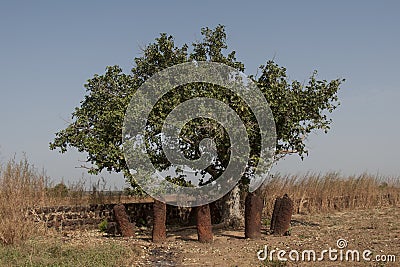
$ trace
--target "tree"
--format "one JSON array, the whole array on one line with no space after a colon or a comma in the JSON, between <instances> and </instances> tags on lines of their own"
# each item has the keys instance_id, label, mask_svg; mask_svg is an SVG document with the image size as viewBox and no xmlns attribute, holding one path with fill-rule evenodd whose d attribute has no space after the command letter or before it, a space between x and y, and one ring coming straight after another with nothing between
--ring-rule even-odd
<instances>
[{"instance_id":1,"label":"tree","mask_svg":"<svg viewBox=\"0 0 400 267\"><path fill-rule=\"evenodd\" d=\"M84 166L91 174L97 174L103 170L122 172L136 192L140 192L133 176L129 171L122 150L121 132L126 109L133 94L147 79L159 71L177 64L196 61L209 61L222 63L244 72L244 64L236 60L235 51L227 53L225 26L219 25L215 29L203 28L201 32L203 39L192 44L191 49L186 44L176 48L173 37L165 33L143 49L143 55L134 59L135 64L130 74L125 74L119 66L109 66L103 75L95 75L85 83L87 94L81 104L72 114L72 121L65 129L58 132L54 140L50 145L50 149L59 149L63 154L70 147L76 147L78 151L87 153L87 161L91 166ZM306 85L296 81L288 81L285 68L280 67L271 60L260 67L260 77L249 76L259 87L269 104L275 119L277 138L276 161L289 153L297 153L302 157L307 154L305 139L314 130L322 129L327 133L331 121L327 116L327 112L332 112L337 106L337 92L343 80L337 79L329 82L325 80L317 80L317 72L313 73ZM251 161L249 165L256 165L259 154L260 137L254 117L244 101L225 88L202 84L192 84L173 89L154 107L149 117L149 127L147 139L152 145L149 153L155 165L161 170L168 168L169 163L164 154L158 152L162 147L159 135L164 120L174 106L191 98L201 96L215 98L229 105L241 118L249 135ZM182 130L182 145L185 155L189 158L195 159L199 157L199 142L206 137L215 137L218 154L218 160L203 171L204 178L207 173L209 178L201 181L202 185L211 182L219 177L229 161L229 140L225 131L216 122L206 119L196 119L187 124ZM252 173L244 173L239 185L242 191L246 191ZM236 188L231 196L237 198L239 190ZM210 209L201 208L201 214ZM176 177L171 180L177 179L181 182L181 177Z\"/></svg>"},{"instance_id":2,"label":"tree","mask_svg":"<svg viewBox=\"0 0 400 267\"><path fill-rule=\"evenodd\" d=\"M58 197L62 198L67 196L69 191L68 187L63 183L65 182L61 182L59 183L53 187L52 188L48 188L47 191L48 194L54 197Z\"/></svg>"}]
</instances>

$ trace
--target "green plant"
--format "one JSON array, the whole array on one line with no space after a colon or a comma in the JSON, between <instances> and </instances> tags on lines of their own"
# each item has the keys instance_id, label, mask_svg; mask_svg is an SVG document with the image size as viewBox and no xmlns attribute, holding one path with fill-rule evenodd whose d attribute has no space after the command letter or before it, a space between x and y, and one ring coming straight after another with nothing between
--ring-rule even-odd
<instances>
[{"instance_id":1,"label":"green plant","mask_svg":"<svg viewBox=\"0 0 400 267\"><path fill-rule=\"evenodd\" d=\"M47 193L50 197L63 198L67 197L69 192L68 187L62 182L59 183L53 187L47 189Z\"/></svg>"},{"instance_id":2,"label":"green plant","mask_svg":"<svg viewBox=\"0 0 400 267\"><path fill-rule=\"evenodd\" d=\"M107 219L104 219L98 226L99 231L102 232L106 232L108 227L108 223Z\"/></svg>"},{"instance_id":3,"label":"green plant","mask_svg":"<svg viewBox=\"0 0 400 267\"><path fill-rule=\"evenodd\" d=\"M86 159L90 166L83 166L93 174L98 174L103 170L121 172L137 193L141 191L133 175L126 164L120 132L130 127L123 127L126 113L131 121L143 121L140 112L135 111L129 114L128 106L135 93L150 77L163 70L182 63L206 61L221 63L241 72L245 69L244 64L236 59L236 51L227 51L226 33L224 25L219 25L213 29L206 27L201 29L202 39L192 44L191 49L186 43L180 47L175 46L174 37L163 33L144 49L142 56L134 59L135 65L129 74L125 74L119 66L108 66L104 75L97 74L84 85L88 94L72 114L72 122L64 129L56 133L54 140L50 144L50 150L58 149L62 153L74 146L78 151L87 153ZM201 156L199 145L204 138L213 138L216 152L211 164L199 171L199 186L212 182L222 175L230 164L232 150L230 140L226 129L213 119L200 117L191 120L182 127L177 143L173 140L166 138L162 131L164 122L175 107L182 103L195 98L207 98L217 100L227 105L237 114L244 126L249 142L249 154L240 183L242 190L246 190L260 162L264 160L262 151L263 137L254 110L248 103L252 99L244 99L228 88L202 82L195 82L175 87L162 96L151 108L151 112L146 115L146 125L141 133L124 134L144 141L146 152L153 166L159 171L166 171L172 166L163 150L164 146L179 147L186 158L194 160ZM344 79L326 80L319 80L315 70L306 83L289 80L285 69L270 59L256 71L260 76L248 76L258 87L269 106L274 118L271 118L269 112L262 114L271 124L275 121L276 139L272 139L276 147L274 159L278 160L291 153L298 154L302 159L308 152L305 145L306 138L314 131L321 130L327 133L332 121L328 116L339 105L337 93ZM135 155L137 151L128 149L130 160L140 159L135 167L136 175L151 179L151 170L141 162L141 156ZM234 208L225 207L224 218L236 217ZM139 110L146 110L148 99L140 102ZM233 198L237 201L241 194L234 193ZM206 211L205 219L210 220L210 214ZM182 183L181 179L171 181Z\"/></svg>"},{"instance_id":4,"label":"green plant","mask_svg":"<svg viewBox=\"0 0 400 267\"><path fill-rule=\"evenodd\" d=\"M143 218L138 218L136 222L137 226L147 226L147 221Z\"/></svg>"},{"instance_id":5,"label":"green plant","mask_svg":"<svg viewBox=\"0 0 400 267\"><path fill-rule=\"evenodd\" d=\"M263 221L263 225L267 227L268 228L269 228L271 224L271 220L269 219L264 219Z\"/></svg>"},{"instance_id":6,"label":"green plant","mask_svg":"<svg viewBox=\"0 0 400 267\"><path fill-rule=\"evenodd\" d=\"M135 58L135 65L129 74L125 74L119 66L108 66L104 75L96 75L85 84L87 94L81 104L72 114L73 121L65 129L58 132L49 149L58 149L62 154L70 147L75 147L81 152L87 152L87 161L92 166L86 166L91 174L99 174L104 168L108 171L123 172L127 180L136 188L136 183L126 164L121 145L121 133L126 110L131 98L135 92L149 77L162 70L177 64L196 61L206 61L223 63L240 71L244 71L244 64L236 59L235 51L227 53L226 33L224 25L218 25L215 29L201 28L202 40L192 44L192 50L185 44L180 47L175 47L174 38L164 33L153 43L146 46L141 57ZM326 116L338 106L337 92L344 79L337 79L330 81L318 80L316 70L305 85L298 81L289 81L285 69L272 61L268 61L259 67L260 77L250 76L260 89L270 106L276 123L277 142L276 160L290 153L297 153L302 157L306 154L305 139L314 130L328 131L331 120ZM248 183L252 168L259 160L260 135L256 120L245 101L228 90L220 87L195 83L176 88L167 93L154 107L148 118L146 140L151 140L147 151L154 165L161 170L166 170L170 165L164 153L157 153L163 149L160 134L164 119L176 105L194 97L207 97L217 99L229 105L242 119L248 133L251 147L248 172L243 176L243 183ZM223 130L212 120L202 118L190 121L182 130L183 153L194 158L199 157L198 143L208 134L216 137L218 160L205 171L211 174L211 179L217 178L223 171L230 159L229 140Z\"/></svg>"},{"instance_id":7,"label":"green plant","mask_svg":"<svg viewBox=\"0 0 400 267\"><path fill-rule=\"evenodd\" d=\"M301 234L298 236L300 239L306 239L311 237Z\"/></svg>"}]
</instances>

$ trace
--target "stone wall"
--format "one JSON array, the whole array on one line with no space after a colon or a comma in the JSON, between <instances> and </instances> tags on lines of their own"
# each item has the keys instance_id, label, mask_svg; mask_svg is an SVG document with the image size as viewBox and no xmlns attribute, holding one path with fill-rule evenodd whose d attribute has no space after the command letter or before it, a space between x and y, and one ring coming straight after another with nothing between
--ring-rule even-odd
<instances>
[{"instance_id":1,"label":"stone wall","mask_svg":"<svg viewBox=\"0 0 400 267\"><path fill-rule=\"evenodd\" d=\"M29 212L35 221L45 223L47 227L60 230L87 229L96 229L103 220L107 220L107 222L115 222L115 219L113 211L114 204L91 204L93 205L77 206L64 206L42 207L33 209ZM124 205L131 222L134 222L136 226L141 226L152 227L153 203L125 203ZM191 225L195 224L194 215L191 208L180 208L175 206L167 205L167 225ZM218 222L218 218L215 218L214 222ZM211 209L215 211L215 207L212 206Z\"/></svg>"}]
</instances>

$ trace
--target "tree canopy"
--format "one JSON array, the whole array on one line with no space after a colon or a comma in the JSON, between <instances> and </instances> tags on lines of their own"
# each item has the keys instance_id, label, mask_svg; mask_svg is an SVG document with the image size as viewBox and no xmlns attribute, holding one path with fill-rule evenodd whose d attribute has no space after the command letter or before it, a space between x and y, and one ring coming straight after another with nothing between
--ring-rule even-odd
<instances>
[{"instance_id":1,"label":"tree canopy","mask_svg":"<svg viewBox=\"0 0 400 267\"><path fill-rule=\"evenodd\" d=\"M107 66L104 75L95 75L85 83L86 95L72 114L72 121L66 128L56 133L54 140L50 144L50 149L58 149L62 154L72 146L81 152L86 152L89 172L96 175L103 170L121 172L131 184L135 185L134 177L129 171L123 154L121 134L125 113L132 96L141 85L157 72L180 63L199 61L220 62L241 71L245 70L244 64L237 60L235 51L228 52L225 28L222 24L212 29L205 27L201 31L202 39L189 45L176 46L172 36L162 33L155 41L144 48L141 56L134 59L134 66L128 75L118 66ZM317 71L314 72L306 83L288 79L285 68L270 60L259 67L258 76L249 76L257 85L262 92L272 111L275 120L277 141L276 146L276 160L290 153L296 153L303 158L308 152L305 145L305 139L312 131L321 130L327 133L332 120L327 116L339 105L337 93L344 79L329 80L317 80ZM154 106L149 118L150 129L147 138L157 146L149 152L156 165L161 169L167 168L169 163L164 155L156 152L162 147L156 133L161 132L162 122L176 105L194 97L210 97L215 98L227 104L237 113L244 123L249 136L252 160L249 165L256 164L259 153L259 134L254 116L243 100L225 88L201 84L194 84L176 88ZM191 121L182 130L183 152L187 158L197 158L199 154L199 142L206 137L215 137L218 153L217 163L204 171L216 179L229 161L229 141L223 128L215 122L203 118ZM176 182L186 183L179 177L171 177ZM206 86L209 90L200 90Z\"/></svg>"}]
</instances>

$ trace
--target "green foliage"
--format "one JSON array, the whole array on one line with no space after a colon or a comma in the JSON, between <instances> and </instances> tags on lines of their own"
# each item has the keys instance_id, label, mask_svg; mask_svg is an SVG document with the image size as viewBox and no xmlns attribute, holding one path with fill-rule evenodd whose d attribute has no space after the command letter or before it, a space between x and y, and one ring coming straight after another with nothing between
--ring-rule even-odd
<instances>
[{"instance_id":1,"label":"green foliage","mask_svg":"<svg viewBox=\"0 0 400 267\"><path fill-rule=\"evenodd\" d=\"M326 134L330 128L332 120L327 117L327 113L331 113L339 104L337 94L340 86L344 79L336 79L329 82L325 80L317 80L317 71L314 71L308 82L305 86L298 81L289 82L287 78L285 67L280 67L272 61L268 61L266 65L260 66L261 74L258 78L252 77L266 98L274 115L277 133L277 156L283 156L289 153L297 153L302 157L309 152L305 148L305 138L314 130L323 130Z\"/></svg>"},{"instance_id":2,"label":"green foliage","mask_svg":"<svg viewBox=\"0 0 400 267\"><path fill-rule=\"evenodd\" d=\"M68 196L69 190L67 186L62 182L60 184L59 182L56 186L47 189L47 194L52 197L64 197Z\"/></svg>"},{"instance_id":3,"label":"green foliage","mask_svg":"<svg viewBox=\"0 0 400 267\"><path fill-rule=\"evenodd\" d=\"M134 59L135 64L130 74L124 74L119 66L109 66L103 75L94 75L85 85L87 93L80 106L72 113L72 121L65 129L58 132L54 140L50 145L50 149L58 149L62 154L70 147L76 147L78 151L87 153L87 162L91 164L89 172L96 175L103 170L119 172L123 172L126 178L133 186L134 192L140 192L126 165L122 150L121 132L125 113L130 100L135 91L151 76L161 70L174 65L195 60L219 62L244 72L244 64L236 60L235 51L227 53L226 35L224 26L220 25L213 29L205 28L201 29L202 39L192 44L190 50L187 44L176 47L172 36L163 33L154 42L143 49L143 56ZM287 79L286 70L270 60L264 65L260 66L259 77L249 76L259 86L270 106L275 119L277 132L277 160L289 153L296 153L303 158L307 153L305 146L305 139L312 131L319 130L328 131L331 120L326 116L338 106L337 91L344 80L338 79L332 81L318 80L316 70L305 86L296 80L291 82ZM230 90L212 85L198 83L178 87L172 90L155 105L148 119L148 129L146 140L157 148L149 150L149 154L156 167L161 170L168 168L169 163L164 154L159 152L161 148L160 132L163 120L176 105L194 97L212 97L229 105L241 118L249 135L252 161L248 165L256 164L258 160L260 139L257 123L253 114L243 100L233 94ZM229 139L224 129L215 122L205 119L200 119L189 122L182 130L182 145L185 156L194 159L199 157L199 143L204 137L214 138L217 146L218 160L216 164L204 170L203 176L208 172L214 180L222 173L229 160ZM172 178L174 182L182 183L182 177Z\"/></svg>"},{"instance_id":4,"label":"green foliage","mask_svg":"<svg viewBox=\"0 0 400 267\"><path fill-rule=\"evenodd\" d=\"M271 225L271 220L269 219L263 219L262 223L265 227L269 229Z\"/></svg>"},{"instance_id":5,"label":"green foliage","mask_svg":"<svg viewBox=\"0 0 400 267\"><path fill-rule=\"evenodd\" d=\"M104 233L105 232L106 232L108 227L108 223L107 219L104 219L98 226L99 231Z\"/></svg>"},{"instance_id":6,"label":"green foliage","mask_svg":"<svg viewBox=\"0 0 400 267\"><path fill-rule=\"evenodd\" d=\"M193 187L193 183L192 185L191 181L186 181L184 177L183 176L173 177L168 176L168 177L164 178L168 181L172 183L176 184L180 186L187 187Z\"/></svg>"},{"instance_id":7,"label":"green foliage","mask_svg":"<svg viewBox=\"0 0 400 267\"><path fill-rule=\"evenodd\" d=\"M148 224L148 223L145 218L139 217L141 218L137 218L136 225L138 227L145 226L145 228Z\"/></svg>"}]
</instances>

